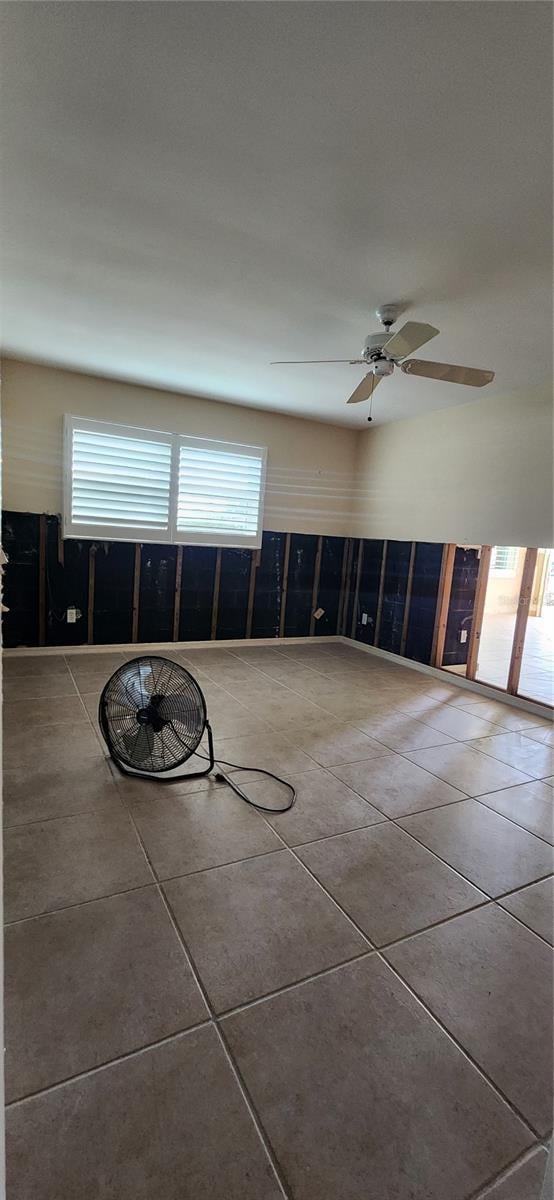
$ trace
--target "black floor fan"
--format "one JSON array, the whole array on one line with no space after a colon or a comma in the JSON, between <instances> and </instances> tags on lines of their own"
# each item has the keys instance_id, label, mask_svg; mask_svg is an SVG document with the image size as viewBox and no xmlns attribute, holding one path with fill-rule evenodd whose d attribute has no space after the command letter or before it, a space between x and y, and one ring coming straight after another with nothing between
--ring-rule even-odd
<instances>
[{"instance_id":1,"label":"black floor fan","mask_svg":"<svg viewBox=\"0 0 554 1200\"><path fill-rule=\"evenodd\" d=\"M205 698L196 680L184 667L172 660L150 655L133 658L118 668L105 685L99 701L99 724L112 760L123 774L165 783L208 776L216 767L212 730L208 718ZM251 770L274 779L288 789L291 797L285 808L277 809L255 804L232 778L218 771L214 779L228 784L245 802L262 811L285 812L293 806L296 792L292 784L263 769L219 760L226 765L247 771ZM207 765L198 770L184 772L180 770L192 755L205 761ZM199 750L205 734L207 754Z\"/></svg>"}]
</instances>

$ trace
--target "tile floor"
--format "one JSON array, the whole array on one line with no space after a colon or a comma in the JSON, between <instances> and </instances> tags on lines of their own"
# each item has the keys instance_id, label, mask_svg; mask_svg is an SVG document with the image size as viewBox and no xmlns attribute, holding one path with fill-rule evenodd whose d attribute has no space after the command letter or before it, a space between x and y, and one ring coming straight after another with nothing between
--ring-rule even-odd
<instances>
[{"instance_id":1,"label":"tile floor","mask_svg":"<svg viewBox=\"0 0 554 1200\"><path fill-rule=\"evenodd\" d=\"M107 762L95 720L99 692L110 672L128 656L111 652L4 659L7 1115L10 1200L395 1200L539 1200L551 1127L551 1005L553 905L553 774L548 722L347 646L316 641L308 645L167 652L195 673L206 696L219 758L277 771L293 781L299 797L290 814L265 816L242 803L225 783L186 779L168 788L119 776ZM237 775L255 802L278 807L283 798L270 779Z\"/></svg>"}]
</instances>

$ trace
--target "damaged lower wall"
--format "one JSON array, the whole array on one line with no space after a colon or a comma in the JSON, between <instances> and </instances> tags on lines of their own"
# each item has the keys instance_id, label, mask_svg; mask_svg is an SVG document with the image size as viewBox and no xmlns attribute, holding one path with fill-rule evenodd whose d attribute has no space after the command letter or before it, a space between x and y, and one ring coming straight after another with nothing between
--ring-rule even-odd
<instances>
[{"instance_id":1,"label":"damaged lower wall","mask_svg":"<svg viewBox=\"0 0 554 1200\"><path fill-rule=\"evenodd\" d=\"M265 531L261 550L63 540L58 516L4 511L2 519L2 540L9 560L5 574L4 645L8 647L130 643L315 636L341 634L426 664L431 662L443 550L439 543L360 539ZM80 614L74 624L67 621L67 609L76 608Z\"/></svg>"},{"instance_id":2,"label":"damaged lower wall","mask_svg":"<svg viewBox=\"0 0 554 1200\"><path fill-rule=\"evenodd\" d=\"M265 531L260 551L194 546L176 546L62 539L58 516L4 511L2 519L2 542L9 559L5 576L4 646L11 647L185 641L335 634L339 628L348 538ZM67 621L67 612L74 607L80 614L74 624ZM312 615L316 608L324 609L318 621Z\"/></svg>"}]
</instances>

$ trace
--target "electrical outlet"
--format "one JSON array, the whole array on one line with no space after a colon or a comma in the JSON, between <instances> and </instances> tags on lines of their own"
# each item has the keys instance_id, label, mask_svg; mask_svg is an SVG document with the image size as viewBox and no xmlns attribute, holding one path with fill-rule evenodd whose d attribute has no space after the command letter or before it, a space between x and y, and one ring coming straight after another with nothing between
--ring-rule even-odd
<instances>
[{"instance_id":1,"label":"electrical outlet","mask_svg":"<svg viewBox=\"0 0 554 1200\"><path fill-rule=\"evenodd\" d=\"M76 623L81 616L82 615L80 610L74 606L68 607L66 615L67 623Z\"/></svg>"},{"instance_id":2,"label":"electrical outlet","mask_svg":"<svg viewBox=\"0 0 554 1200\"><path fill-rule=\"evenodd\" d=\"M460 634L459 639L461 644L465 644L467 641L468 632L467 629L462 629L461 631L460 629Z\"/></svg>"},{"instance_id":3,"label":"electrical outlet","mask_svg":"<svg viewBox=\"0 0 554 1200\"><path fill-rule=\"evenodd\" d=\"M361 618L361 623L363 626L367 625L368 621L368 614L365 612L363 612Z\"/></svg>"},{"instance_id":4,"label":"electrical outlet","mask_svg":"<svg viewBox=\"0 0 554 1200\"><path fill-rule=\"evenodd\" d=\"M314 619L318 620L323 616L325 611L323 608L319 607L314 611L312 615L313 615Z\"/></svg>"}]
</instances>

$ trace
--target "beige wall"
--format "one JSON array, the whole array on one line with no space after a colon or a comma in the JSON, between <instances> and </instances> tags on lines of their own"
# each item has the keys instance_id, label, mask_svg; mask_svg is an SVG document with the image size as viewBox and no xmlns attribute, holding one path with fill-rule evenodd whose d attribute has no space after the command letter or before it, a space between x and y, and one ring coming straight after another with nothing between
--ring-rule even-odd
<instances>
[{"instance_id":1,"label":"beige wall","mask_svg":"<svg viewBox=\"0 0 554 1200\"><path fill-rule=\"evenodd\" d=\"M4 458L3 507L12 510L60 513L62 506L62 420L64 412L168 431L268 446L268 478L263 527L279 531L306 532L346 535L351 532L354 502L353 477L357 432L341 427L222 403L8 359L2 365L2 422Z\"/></svg>"},{"instance_id":2,"label":"beige wall","mask_svg":"<svg viewBox=\"0 0 554 1200\"><path fill-rule=\"evenodd\" d=\"M545 392L518 397L480 397L474 402L450 409L432 412L409 421L394 422L360 434L357 463L359 495L357 531L361 536L474 544L552 546L553 513L552 476L552 395Z\"/></svg>"},{"instance_id":3,"label":"beige wall","mask_svg":"<svg viewBox=\"0 0 554 1200\"><path fill-rule=\"evenodd\" d=\"M400 539L499 545L552 545L552 400L547 393L505 398L481 396L470 404L359 432L341 427L7 359L3 365L2 399L4 507L21 511L60 512L62 505L62 416L66 412L142 426L269 446L269 459L264 525L267 529Z\"/></svg>"}]
</instances>

